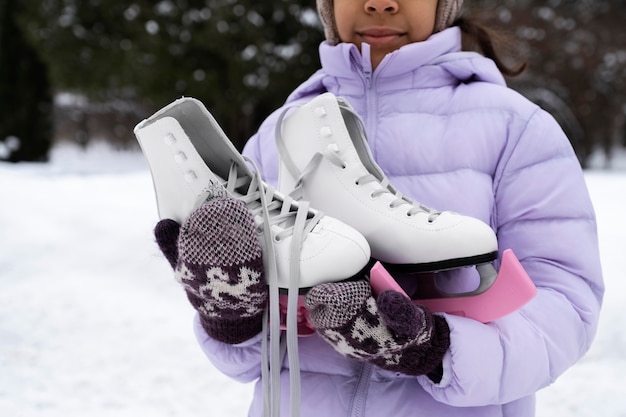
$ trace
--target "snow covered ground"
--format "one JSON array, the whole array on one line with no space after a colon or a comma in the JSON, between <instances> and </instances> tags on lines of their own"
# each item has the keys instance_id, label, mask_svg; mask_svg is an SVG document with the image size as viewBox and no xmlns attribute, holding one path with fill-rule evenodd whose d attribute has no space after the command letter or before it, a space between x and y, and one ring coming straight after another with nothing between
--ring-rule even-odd
<instances>
[{"instance_id":1,"label":"snow covered ground","mask_svg":"<svg viewBox=\"0 0 626 417\"><path fill-rule=\"evenodd\" d=\"M104 146L93 146L86 152L65 146L55 148L50 164L0 164L0 417L87 417L245 416L252 386L238 384L219 374L204 357L196 344L191 327L193 313L152 239L151 231L157 219L151 180L141 153L135 152L117 153ZM585 173L599 219L603 263L608 290L599 333L591 352L552 386L539 393L537 417L626 417L626 327L623 315L626 298L626 280L622 279L626 266L626 169L609 171L591 170Z\"/></svg>"}]
</instances>

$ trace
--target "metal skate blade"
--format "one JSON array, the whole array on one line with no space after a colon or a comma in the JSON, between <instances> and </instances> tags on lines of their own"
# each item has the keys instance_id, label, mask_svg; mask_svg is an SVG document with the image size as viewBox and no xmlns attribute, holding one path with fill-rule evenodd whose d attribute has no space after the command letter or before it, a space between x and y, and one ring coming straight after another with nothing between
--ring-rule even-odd
<instances>
[{"instance_id":1,"label":"metal skate blade","mask_svg":"<svg viewBox=\"0 0 626 417\"><path fill-rule=\"evenodd\" d=\"M413 264L394 264L385 262L381 262L384 266L386 270L393 274L396 273L410 274L415 273L439 272L449 270L466 267L472 267L478 265L486 264L496 260L499 252L495 251L484 254L461 258L448 259L444 260L425 263Z\"/></svg>"}]
</instances>

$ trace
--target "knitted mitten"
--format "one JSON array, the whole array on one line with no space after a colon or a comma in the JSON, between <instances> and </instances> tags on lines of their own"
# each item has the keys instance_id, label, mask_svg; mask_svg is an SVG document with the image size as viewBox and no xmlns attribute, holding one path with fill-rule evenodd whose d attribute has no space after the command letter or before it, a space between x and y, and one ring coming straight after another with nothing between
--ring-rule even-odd
<instances>
[{"instance_id":1,"label":"knitted mitten","mask_svg":"<svg viewBox=\"0 0 626 417\"><path fill-rule=\"evenodd\" d=\"M201 323L208 335L217 340L234 345L247 340L261 331L263 314L266 304L268 291L264 277L262 250L257 239L256 229L252 216L243 202L226 197L220 197L207 202L194 211L178 230L177 223L167 219L160 221L155 228L155 236L158 244L166 258L175 268L175 276L182 285L193 307L198 311ZM177 234L177 241L172 239Z\"/></svg>"},{"instance_id":2,"label":"knitted mitten","mask_svg":"<svg viewBox=\"0 0 626 417\"><path fill-rule=\"evenodd\" d=\"M444 355L449 346L449 329L444 318L431 314L427 309L416 304L398 292L390 290L382 292L376 301L372 296L370 286L365 280L361 281L323 284L313 287L306 296L306 304L309 309L310 318L318 333L336 350L343 355L369 362L388 370L410 375L434 375L440 366Z\"/></svg>"}]
</instances>

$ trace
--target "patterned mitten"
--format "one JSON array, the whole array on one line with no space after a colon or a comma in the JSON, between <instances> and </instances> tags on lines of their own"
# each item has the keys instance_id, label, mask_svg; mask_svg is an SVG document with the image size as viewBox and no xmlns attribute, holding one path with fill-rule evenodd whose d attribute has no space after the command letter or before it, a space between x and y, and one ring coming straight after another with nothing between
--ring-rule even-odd
<instances>
[{"instance_id":1,"label":"patterned mitten","mask_svg":"<svg viewBox=\"0 0 626 417\"><path fill-rule=\"evenodd\" d=\"M249 339L261 331L263 313L266 306L268 290L264 277L262 251L257 238L256 229L252 216L243 202L226 197L220 197L207 202L194 211L180 228L177 245L171 246L171 237L175 232L176 222L165 220L160 221L155 229L155 235L160 248L171 264L175 264L175 274L178 281L182 284L193 307L198 311L201 323L208 335L217 340L231 344L239 343ZM176 263L172 262L176 255Z\"/></svg>"},{"instance_id":2,"label":"patterned mitten","mask_svg":"<svg viewBox=\"0 0 626 417\"><path fill-rule=\"evenodd\" d=\"M306 296L306 304L309 309L310 318L318 333L336 350L343 355L372 363L384 369L409 375L434 375L441 365L442 359L450 344L448 326L444 318L431 314L427 309L416 304L398 292L390 290L382 292L376 301L372 296L370 286L365 280L361 281L323 284L313 287Z\"/></svg>"}]
</instances>

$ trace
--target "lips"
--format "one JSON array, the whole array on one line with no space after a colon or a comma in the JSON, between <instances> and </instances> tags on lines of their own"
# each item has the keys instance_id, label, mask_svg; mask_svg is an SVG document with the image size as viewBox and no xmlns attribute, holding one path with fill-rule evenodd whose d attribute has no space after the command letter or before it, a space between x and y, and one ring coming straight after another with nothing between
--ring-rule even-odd
<instances>
[{"instance_id":1,"label":"lips","mask_svg":"<svg viewBox=\"0 0 626 417\"><path fill-rule=\"evenodd\" d=\"M357 32L367 43L374 44L384 44L392 42L400 37L404 35L404 32L397 30L389 28L369 28Z\"/></svg>"}]
</instances>

